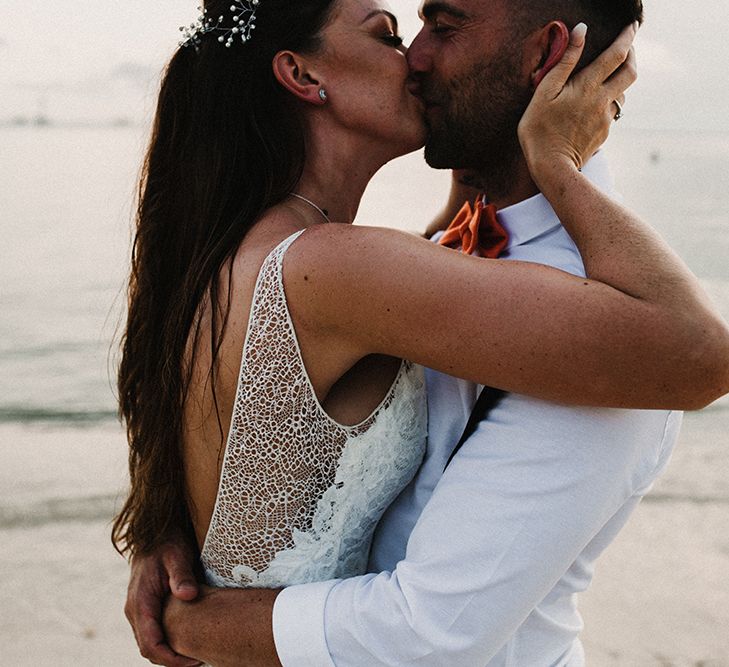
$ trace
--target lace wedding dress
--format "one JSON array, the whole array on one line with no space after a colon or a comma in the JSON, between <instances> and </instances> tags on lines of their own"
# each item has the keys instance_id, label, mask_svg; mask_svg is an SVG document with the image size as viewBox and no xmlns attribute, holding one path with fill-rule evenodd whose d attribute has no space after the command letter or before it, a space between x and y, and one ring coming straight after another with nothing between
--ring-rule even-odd
<instances>
[{"instance_id":1,"label":"lace wedding dress","mask_svg":"<svg viewBox=\"0 0 729 667\"><path fill-rule=\"evenodd\" d=\"M369 417L355 426L341 425L327 415L317 399L304 365L284 293L283 270L284 253L302 232L298 232L279 244L264 261L255 287L232 418L215 507L201 555L209 584L222 587L276 587L364 574L373 530L385 509L413 477L424 455L427 423L423 370L405 360L385 398Z\"/></svg>"}]
</instances>

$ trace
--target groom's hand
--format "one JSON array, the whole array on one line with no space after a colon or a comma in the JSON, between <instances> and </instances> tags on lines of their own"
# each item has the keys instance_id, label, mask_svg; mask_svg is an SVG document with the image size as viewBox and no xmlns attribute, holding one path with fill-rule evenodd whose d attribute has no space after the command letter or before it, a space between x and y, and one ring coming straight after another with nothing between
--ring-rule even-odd
<instances>
[{"instance_id":1,"label":"groom's hand","mask_svg":"<svg viewBox=\"0 0 729 667\"><path fill-rule=\"evenodd\" d=\"M197 661L175 653L170 647L162 629L162 617L164 601L170 594L179 600L190 601L198 596L199 588L193 572L194 562L194 554L184 539L180 538L164 544L150 554L133 558L131 566L131 573L125 609L125 614L132 627L141 655L153 663L173 667L192 667L202 664Z\"/></svg>"}]
</instances>

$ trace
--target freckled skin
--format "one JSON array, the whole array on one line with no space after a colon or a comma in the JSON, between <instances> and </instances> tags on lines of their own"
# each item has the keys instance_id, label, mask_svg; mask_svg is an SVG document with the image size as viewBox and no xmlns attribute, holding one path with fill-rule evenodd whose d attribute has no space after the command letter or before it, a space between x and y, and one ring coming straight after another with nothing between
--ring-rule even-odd
<instances>
[{"instance_id":1,"label":"freckled skin","mask_svg":"<svg viewBox=\"0 0 729 667\"><path fill-rule=\"evenodd\" d=\"M407 88L409 69L404 45L397 46L386 40L397 35L397 26L387 13L379 13L364 21L363 17L382 10L382 6L374 0L342 0L337 16L324 32L325 48L323 53L315 59L321 76L327 83L328 103L337 115L337 121L347 128L388 150L387 160L421 147L426 139L422 104Z\"/></svg>"}]
</instances>

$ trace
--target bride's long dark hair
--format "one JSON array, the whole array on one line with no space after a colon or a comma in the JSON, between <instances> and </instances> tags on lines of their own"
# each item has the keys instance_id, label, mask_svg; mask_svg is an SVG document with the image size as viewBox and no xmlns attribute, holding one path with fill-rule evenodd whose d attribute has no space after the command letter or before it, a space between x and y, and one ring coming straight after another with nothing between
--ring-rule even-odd
<instances>
[{"instance_id":1,"label":"bride's long dark hair","mask_svg":"<svg viewBox=\"0 0 729 667\"><path fill-rule=\"evenodd\" d=\"M121 554L147 553L181 529L191 534L181 449L183 410L194 361L185 351L196 349L200 336L199 314L207 304L212 315L209 344L213 359L210 382L214 392L216 359L228 317L230 294L221 288L220 273L232 269L232 259L250 227L265 210L284 199L301 177L305 156L304 133L295 102L274 79L271 60L280 49L312 54L322 47L319 35L334 11L335 0L259 0L255 32L247 45L236 42L230 49L218 42L218 32L204 35L197 51L192 45L178 49L164 73L151 140L142 171L128 291L128 317L122 343L122 356L118 377L120 415L126 423L129 446L130 495L113 523L112 541ZM207 1L208 15L231 22L230 0Z\"/></svg>"}]
</instances>

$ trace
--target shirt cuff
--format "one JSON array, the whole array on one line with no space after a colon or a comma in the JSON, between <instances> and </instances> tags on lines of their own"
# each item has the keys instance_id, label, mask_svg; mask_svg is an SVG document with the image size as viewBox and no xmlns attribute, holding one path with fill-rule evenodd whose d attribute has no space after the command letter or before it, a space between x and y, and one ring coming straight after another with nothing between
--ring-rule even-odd
<instances>
[{"instance_id":1,"label":"shirt cuff","mask_svg":"<svg viewBox=\"0 0 729 667\"><path fill-rule=\"evenodd\" d=\"M273 630L275 646L281 663L284 667L335 667L327 646L324 624L325 607L328 596L338 580L292 586L284 589L276 598L273 610Z\"/></svg>"}]
</instances>

